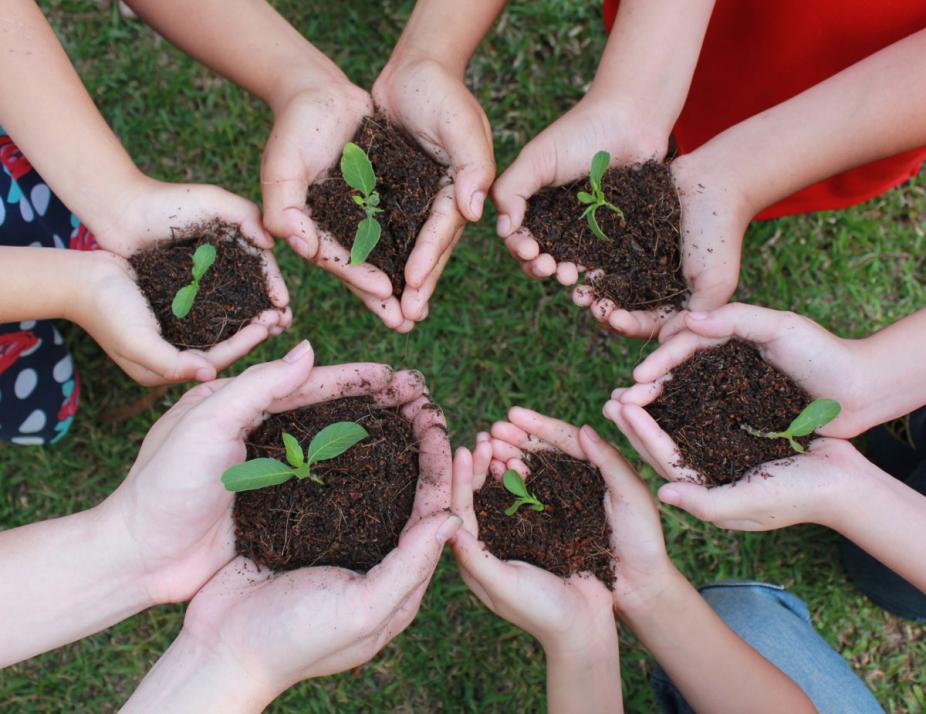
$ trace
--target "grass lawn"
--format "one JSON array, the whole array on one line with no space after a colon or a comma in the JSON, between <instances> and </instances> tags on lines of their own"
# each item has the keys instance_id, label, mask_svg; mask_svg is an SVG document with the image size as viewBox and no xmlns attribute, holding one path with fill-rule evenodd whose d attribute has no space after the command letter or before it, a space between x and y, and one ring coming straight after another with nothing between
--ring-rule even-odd
<instances>
[{"instance_id":1,"label":"grass lawn","mask_svg":"<svg viewBox=\"0 0 926 714\"><path fill-rule=\"evenodd\" d=\"M281 357L299 336L311 338L320 363L377 360L421 369L448 414L453 444L472 444L475 434L517 403L578 423L588 422L614 438L639 463L600 409L612 387L627 383L631 369L653 346L604 335L558 285L527 280L495 236L492 210L479 225L469 227L438 288L428 321L405 337L389 332L328 274L303 264L282 244L277 251L292 294L295 320L292 332L259 348L247 363ZM145 27L100 9L97 0L43 0L43 5L105 116L144 170L161 179L214 182L258 201L260 153L271 123L268 111L256 101L179 53ZM739 299L804 313L842 335L862 336L926 305L926 181L922 177L855 209L755 224L747 236ZM273 705L273 711L535 712L544 709L544 661L538 644L482 607L464 586L446 555L414 625L372 662L359 670L292 688ZM889 712L926 710L926 632L878 610L848 584L840 564L838 536L824 529L804 526L766 534L726 533L666 507L663 520L670 551L679 567L698 585L729 576L783 582L807 602L820 633L847 657ZM597 0L514 0L473 61L468 78L493 123L500 168L506 166L525 142L579 98L591 77L605 39ZM128 421L105 423L101 416L144 395L78 329L65 331L79 364L84 388L83 405L68 439L52 448L0 447L0 527L9 528L74 512L101 501L124 476L148 427L183 391L177 387L152 409ZM181 628L182 606L154 608L86 640L0 672L0 709L6 712L116 710ZM402 28L413 0L275 0L274 4L360 85L370 86ZM627 632L622 641L622 678L628 711L653 711L654 703L647 681L653 662ZM644 471L654 490L659 481L649 469Z\"/></svg>"}]
</instances>

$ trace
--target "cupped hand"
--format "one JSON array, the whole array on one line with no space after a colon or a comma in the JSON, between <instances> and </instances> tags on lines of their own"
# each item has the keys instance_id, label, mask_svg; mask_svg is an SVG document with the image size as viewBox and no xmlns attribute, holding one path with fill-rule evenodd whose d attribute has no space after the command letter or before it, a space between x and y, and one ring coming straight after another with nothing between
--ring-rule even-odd
<instances>
[{"instance_id":1,"label":"cupped hand","mask_svg":"<svg viewBox=\"0 0 926 714\"><path fill-rule=\"evenodd\" d=\"M373 86L373 97L377 107L391 120L407 131L432 158L449 168L452 183L442 189L434 200L431 214L421 231L405 268L406 287L401 298L402 315L409 321L421 321L428 315L428 303L467 221L478 221L481 217L486 196L495 177L495 166L491 128L483 109L458 75L432 59L399 59L387 64Z\"/></svg>"},{"instance_id":2,"label":"cupped hand","mask_svg":"<svg viewBox=\"0 0 926 714\"><path fill-rule=\"evenodd\" d=\"M859 342L839 338L808 318L792 313L734 302L711 312L686 312L681 315L677 332L668 335L662 345L634 369L633 376L636 384L628 390L618 390L605 407L605 416L611 416L616 404L646 406L659 396L673 369L699 351L739 338L753 343L767 362L788 376L815 398L830 398L839 402L843 409L837 419L819 429L820 435L850 439L870 427L864 411L872 399L866 388L866 369Z\"/></svg>"},{"instance_id":3,"label":"cupped hand","mask_svg":"<svg viewBox=\"0 0 926 714\"><path fill-rule=\"evenodd\" d=\"M308 342L302 342L281 360L253 366L236 378L205 383L192 389L152 427L126 480L100 507L125 529L125 539L136 551L140 582L144 582L154 602L180 601L191 597L211 576L234 557L232 509L234 495L223 487L220 478L226 469L246 458L245 437L268 415L345 396L371 395L385 407L418 401L424 388L418 373L392 371L388 366L377 364L349 364L313 369L313 354Z\"/></svg>"},{"instance_id":4,"label":"cupped hand","mask_svg":"<svg viewBox=\"0 0 926 714\"><path fill-rule=\"evenodd\" d=\"M490 469L496 476L511 468L526 474L523 457L526 452L555 448L577 458L590 461L601 473L606 485L605 513L612 530L611 546L615 576L613 603L619 612L634 607L644 607L654 593L670 585L676 572L666 552L657 505L645 484L616 448L605 441L589 425L579 429L569 424L520 407L509 410L508 421L493 424L491 436L482 434L479 440L491 442L492 460Z\"/></svg>"},{"instance_id":5,"label":"cupped hand","mask_svg":"<svg viewBox=\"0 0 926 714\"><path fill-rule=\"evenodd\" d=\"M329 675L359 666L372 658L415 619L422 598L440 558L444 543L456 532L461 519L445 512L433 514L411 525L400 537L399 545L381 563L362 575L339 567L314 567L276 574L256 568L250 560L240 557L226 565L192 600L185 617L183 635L197 639L215 656L232 665L232 675L244 678L263 693L254 697L268 703L278 694L301 680Z\"/></svg>"}]
</instances>

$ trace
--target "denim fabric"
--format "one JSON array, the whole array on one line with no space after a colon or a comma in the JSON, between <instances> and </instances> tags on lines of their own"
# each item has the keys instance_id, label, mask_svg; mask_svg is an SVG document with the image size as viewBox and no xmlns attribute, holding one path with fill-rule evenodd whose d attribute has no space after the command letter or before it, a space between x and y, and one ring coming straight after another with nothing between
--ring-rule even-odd
<instances>
[{"instance_id":1,"label":"denim fabric","mask_svg":"<svg viewBox=\"0 0 926 714\"><path fill-rule=\"evenodd\" d=\"M763 583L730 581L719 583L700 589L706 601L737 634L799 685L822 714L868 714L884 711L871 693L848 665L813 628L807 607L802 600L778 586ZM689 714L694 712L663 670L657 666L653 674L652 683L662 710L668 714Z\"/></svg>"}]
</instances>

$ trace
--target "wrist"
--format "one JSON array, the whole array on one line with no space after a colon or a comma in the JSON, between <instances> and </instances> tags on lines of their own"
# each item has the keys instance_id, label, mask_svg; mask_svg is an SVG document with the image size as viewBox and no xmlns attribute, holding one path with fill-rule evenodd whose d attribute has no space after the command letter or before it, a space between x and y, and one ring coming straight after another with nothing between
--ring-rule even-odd
<instances>
[{"instance_id":1,"label":"wrist","mask_svg":"<svg viewBox=\"0 0 926 714\"><path fill-rule=\"evenodd\" d=\"M364 91L351 82L347 76L332 62L325 57L323 62L308 58L297 63L295 68L289 67L279 73L262 98L277 118L296 100L301 96L322 93L340 94Z\"/></svg>"},{"instance_id":2,"label":"wrist","mask_svg":"<svg viewBox=\"0 0 926 714\"><path fill-rule=\"evenodd\" d=\"M625 163L638 163L653 159L663 162L667 152L671 127L665 128L648 113L645 106L624 94L597 89L593 86L571 111L579 114L601 117L601 125L615 127L614 135L618 142L610 147L612 156L617 157Z\"/></svg>"},{"instance_id":3,"label":"wrist","mask_svg":"<svg viewBox=\"0 0 926 714\"><path fill-rule=\"evenodd\" d=\"M707 192L716 197L717 211L723 211L727 218L742 226L744 230L754 216L764 207L755 192L749 190L749 184L741 175L735 165L725 163L722 156L704 146L690 153L680 155L672 161L672 171L676 186L680 193L701 194Z\"/></svg>"},{"instance_id":4,"label":"wrist","mask_svg":"<svg viewBox=\"0 0 926 714\"><path fill-rule=\"evenodd\" d=\"M680 598L683 593L691 589L691 584L667 558L665 563L642 577L638 576L622 575L615 585L614 598L615 610L619 619L633 629L634 623L656 617Z\"/></svg>"},{"instance_id":5,"label":"wrist","mask_svg":"<svg viewBox=\"0 0 926 714\"><path fill-rule=\"evenodd\" d=\"M885 489L901 483L870 462L848 442L841 442L845 446L829 457L838 459L836 465L842 477L826 492L818 495L817 504L807 520L831 529L852 540L855 528L868 522L873 505Z\"/></svg>"},{"instance_id":6,"label":"wrist","mask_svg":"<svg viewBox=\"0 0 926 714\"><path fill-rule=\"evenodd\" d=\"M122 712L143 712L156 710L163 713L197 711L219 711L231 713L261 712L278 694L258 682L231 657L192 635L184 628L141 683Z\"/></svg>"}]
</instances>

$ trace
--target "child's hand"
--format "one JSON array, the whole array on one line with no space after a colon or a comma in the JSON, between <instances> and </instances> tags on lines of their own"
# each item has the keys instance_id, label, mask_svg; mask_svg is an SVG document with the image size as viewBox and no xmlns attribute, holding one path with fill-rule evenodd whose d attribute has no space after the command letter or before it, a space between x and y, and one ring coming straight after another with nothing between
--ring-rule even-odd
<instances>
[{"instance_id":1,"label":"child's hand","mask_svg":"<svg viewBox=\"0 0 926 714\"><path fill-rule=\"evenodd\" d=\"M500 561L477 540L478 526L473 507L473 492L482 488L490 462L498 478L509 467L524 472L523 451L556 447L577 458L586 458L577 441L578 430L570 425L515 407L510 413L513 422L523 414L528 414L537 425L534 437L508 421L493 426L491 439L488 434L480 434L473 454L462 448L458 450L454 462L452 510L463 518L464 526L453 539L453 548L465 582L489 609L537 638L548 652L582 651L583 646L593 651L597 642L605 649L615 634L610 592L598 579L588 573L578 574L565 579L532 565L517 561Z\"/></svg>"},{"instance_id":2,"label":"child's hand","mask_svg":"<svg viewBox=\"0 0 926 714\"><path fill-rule=\"evenodd\" d=\"M430 59L400 58L387 65L374 84L373 97L376 104L387 116L407 131L435 160L450 167L453 183L440 191L434 200L431 215L421 231L406 266L405 274L407 285L401 299L401 309L406 320L418 322L426 318L430 298L467 221L479 221L486 196L495 177L495 166L491 129L483 109L460 78L438 62Z\"/></svg>"},{"instance_id":3,"label":"child's hand","mask_svg":"<svg viewBox=\"0 0 926 714\"><path fill-rule=\"evenodd\" d=\"M864 358L860 342L837 337L809 319L795 314L735 302L708 313L683 313L677 323L669 326L681 330L672 334L663 333L663 344L634 369L633 376L636 384L628 390L619 390L605 406L605 415L612 418L618 404L646 406L658 397L672 370L700 350L722 344L734 336L753 343L766 361L790 377L814 398L830 398L839 402L842 409L837 419L819 429L822 436L852 438L871 426L865 410L874 397L866 388L869 370Z\"/></svg>"},{"instance_id":4,"label":"child's hand","mask_svg":"<svg viewBox=\"0 0 926 714\"><path fill-rule=\"evenodd\" d=\"M207 383L193 388L152 427L126 480L99 508L125 530L123 542L136 551L138 579L147 588L153 602L171 602L189 599L211 576L234 557L233 494L225 489L220 480L226 468L245 460L245 436L269 413L278 413L344 396L372 395L382 406L412 405L422 397L424 384L417 372L393 372L388 366L376 364L348 364L313 369L313 354L308 342L302 342L282 360L256 365L235 378ZM449 501L449 483L444 486L445 504ZM432 508L439 498L427 504Z\"/></svg>"},{"instance_id":5,"label":"child's hand","mask_svg":"<svg viewBox=\"0 0 926 714\"><path fill-rule=\"evenodd\" d=\"M169 344L161 337L159 324L136 282L134 272L128 263L119 256L100 250L80 254L81 260L87 264L80 285L75 291L77 298L69 307L68 317L85 329L118 366L139 383L149 386L195 380L204 381L214 379L217 373L247 353L268 336L278 334L291 323L291 312L287 309L265 311L232 337L204 352L193 350L181 351ZM263 251L269 284L273 289L273 300L276 304L288 302L288 295L277 268L268 251Z\"/></svg>"}]
</instances>

